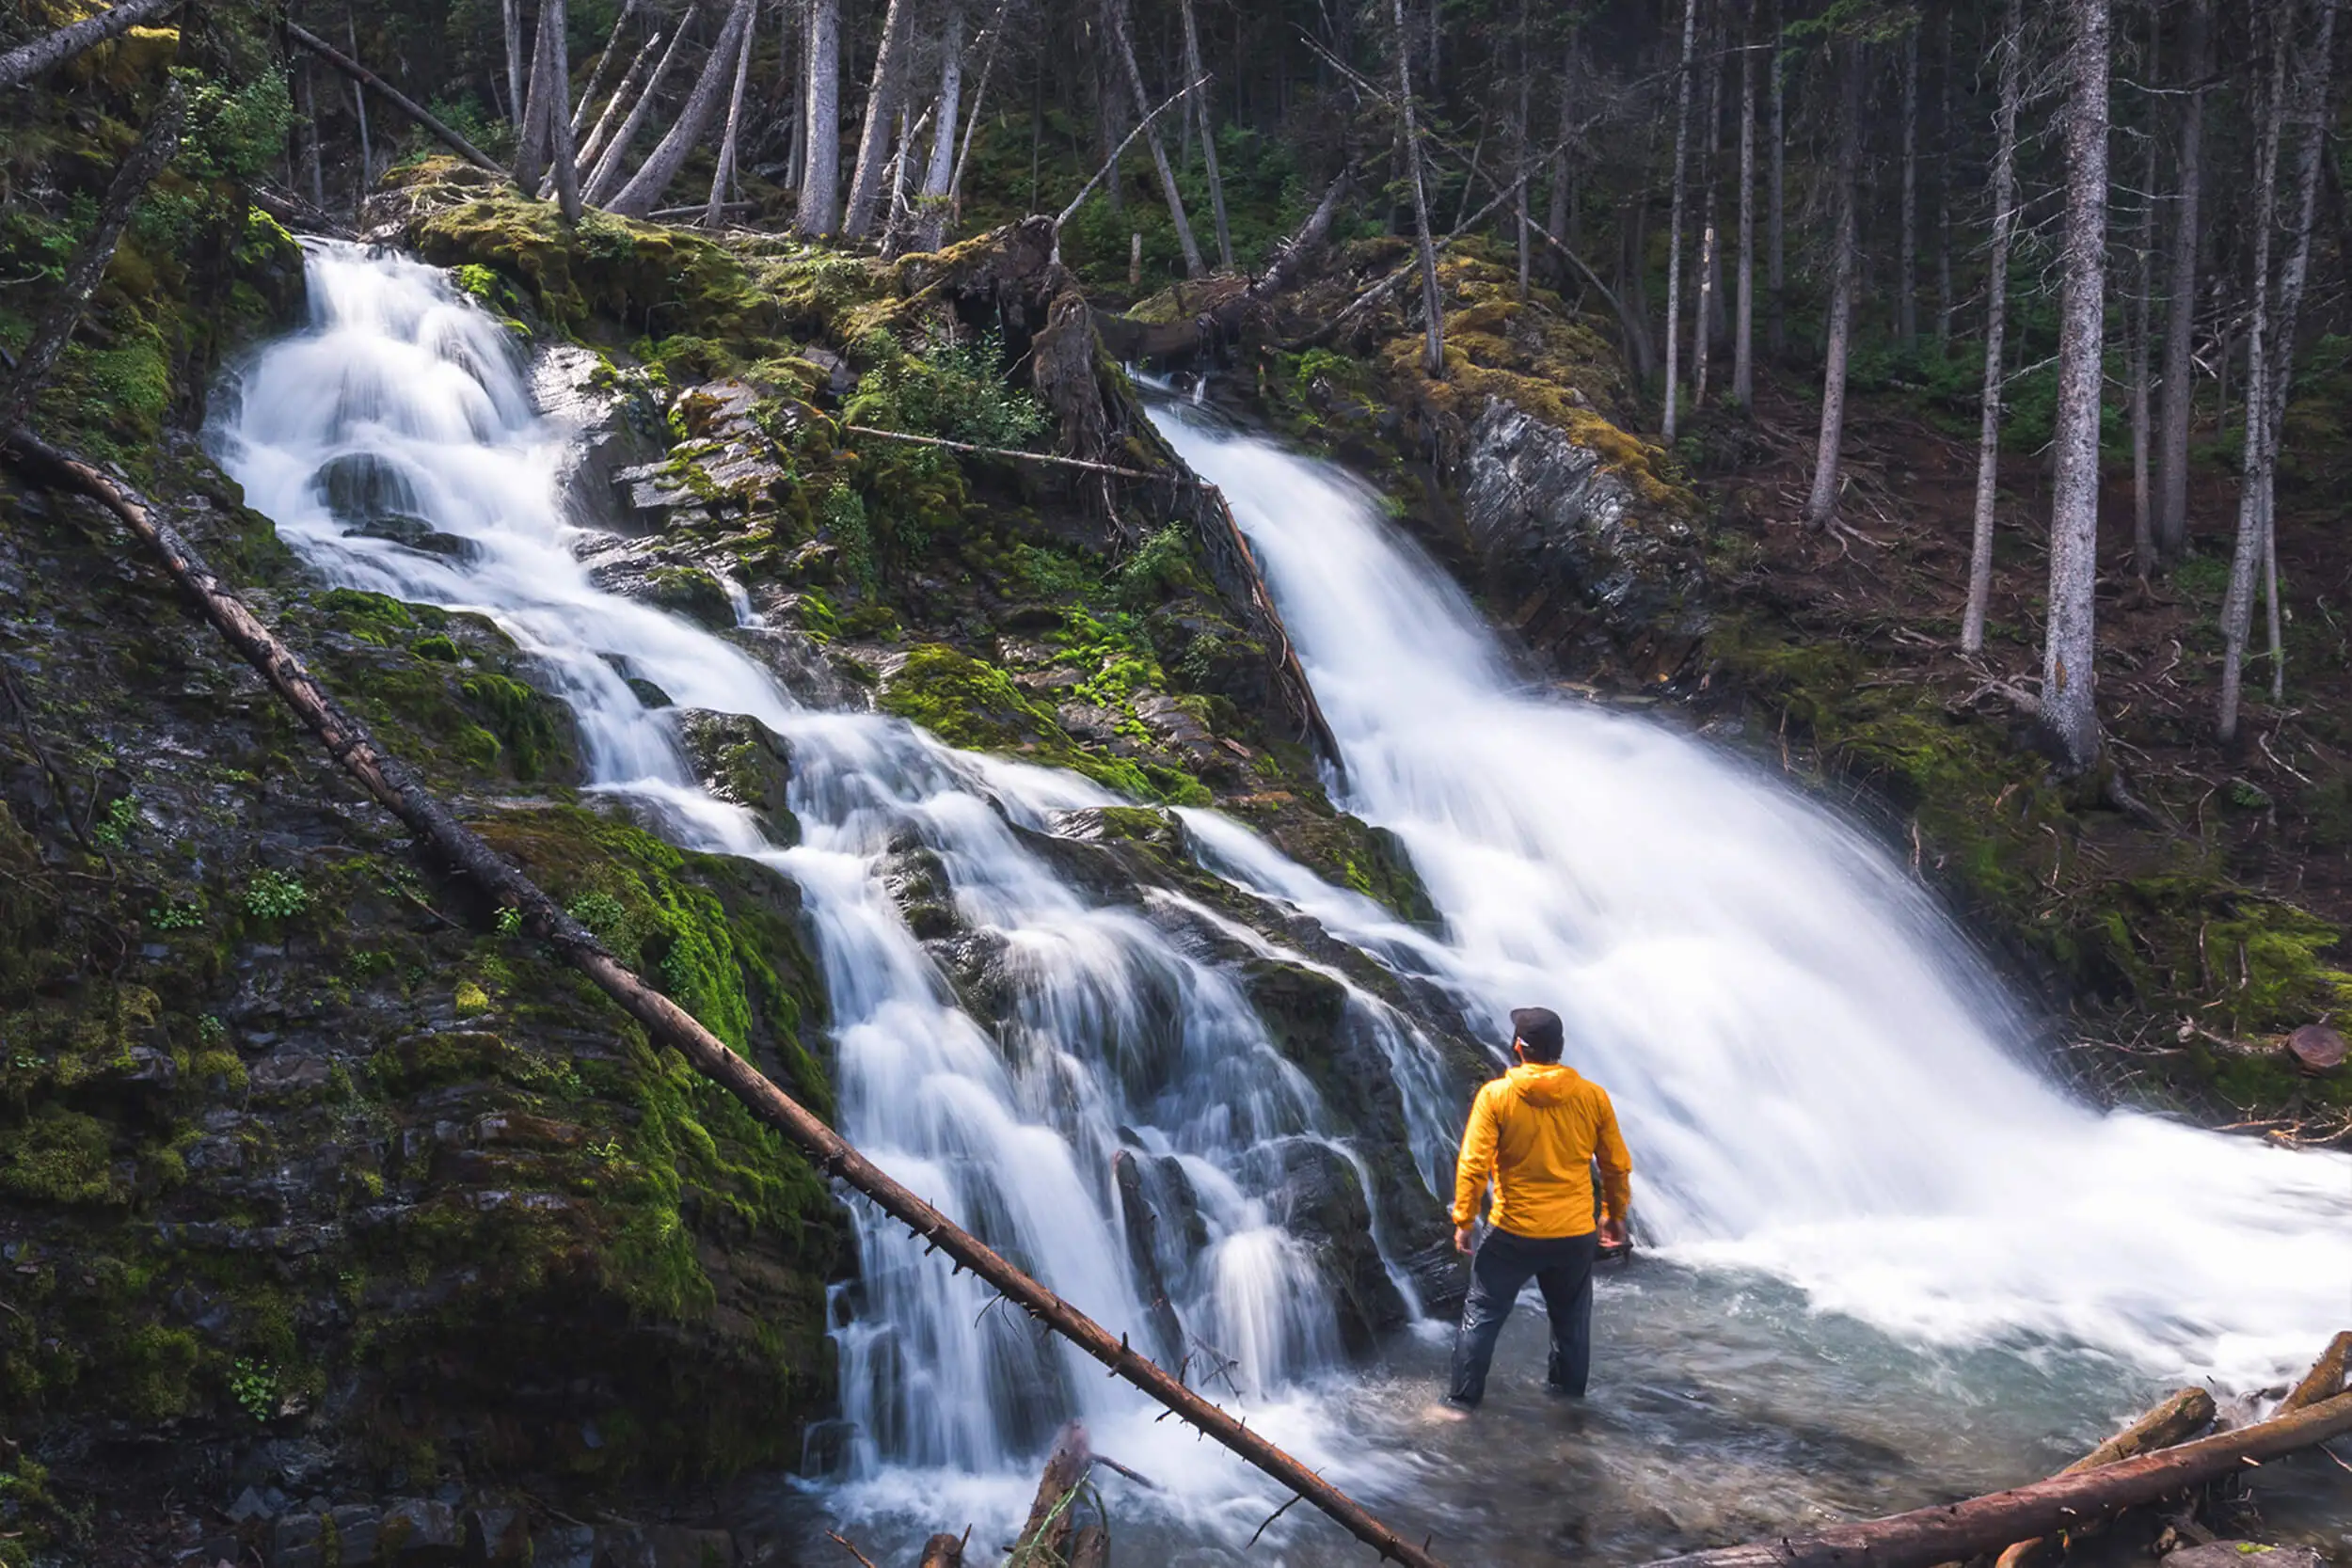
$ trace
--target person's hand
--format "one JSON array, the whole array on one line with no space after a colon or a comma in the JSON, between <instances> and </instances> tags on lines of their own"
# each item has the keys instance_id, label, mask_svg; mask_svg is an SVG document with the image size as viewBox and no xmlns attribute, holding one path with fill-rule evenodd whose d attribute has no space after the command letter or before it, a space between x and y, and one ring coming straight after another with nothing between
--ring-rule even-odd
<instances>
[{"instance_id":1,"label":"person's hand","mask_svg":"<svg viewBox=\"0 0 2352 1568\"><path fill-rule=\"evenodd\" d=\"M1457 1226L1454 1234L1454 1247L1457 1252L1466 1256L1470 1255L1474 1249L1475 1239L1474 1227L1469 1225Z\"/></svg>"},{"instance_id":2,"label":"person's hand","mask_svg":"<svg viewBox=\"0 0 2352 1568\"><path fill-rule=\"evenodd\" d=\"M1628 1243L1627 1225L1623 1219L1613 1217L1601 1221L1598 1232L1598 1243L1600 1247L1614 1250L1622 1248Z\"/></svg>"}]
</instances>

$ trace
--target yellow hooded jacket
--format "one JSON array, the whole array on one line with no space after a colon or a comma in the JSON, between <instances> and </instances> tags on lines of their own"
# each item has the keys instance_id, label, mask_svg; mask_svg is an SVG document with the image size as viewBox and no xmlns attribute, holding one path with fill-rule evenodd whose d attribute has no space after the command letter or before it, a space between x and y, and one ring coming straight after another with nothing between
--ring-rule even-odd
<instances>
[{"instance_id":1,"label":"yellow hooded jacket","mask_svg":"<svg viewBox=\"0 0 2352 1568\"><path fill-rule=\"evenodd\" d=\"M1592 1165L1597 1155L1602 1179L1603 1218L1620 1219L1629 1212L1631 1163L1608 1093L1564 1065L1522 1063L1481 1088L1472 1104L1458 1157L1454 1222L1458 1227L1471 1225L1491 1175L1497 1194L1489 1219L1499 1228L1528 1239L1581 1236L1596 1230Z\"/></svg>"}]
</instances>

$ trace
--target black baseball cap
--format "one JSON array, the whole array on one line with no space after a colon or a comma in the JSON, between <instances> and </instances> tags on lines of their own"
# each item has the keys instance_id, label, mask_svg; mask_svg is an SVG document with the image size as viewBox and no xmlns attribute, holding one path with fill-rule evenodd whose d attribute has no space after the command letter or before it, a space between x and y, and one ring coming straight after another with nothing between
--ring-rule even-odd
<instances>
[{"instance_id":1,"label":"black baseball cap","mask_svg":"<svg viewBox=\"0 0 2352 1568\"><path fill-rule=\"evenodd\" d=\"M1557 1061L1563 1053L1565 1041L1564 1026L1560 1018L1553 1010L1541 1007L1514 1008L1510 1015L1516 1039L1525 1044L1531 1055L1546 1061Z\"/></svg>"}]
</instances>

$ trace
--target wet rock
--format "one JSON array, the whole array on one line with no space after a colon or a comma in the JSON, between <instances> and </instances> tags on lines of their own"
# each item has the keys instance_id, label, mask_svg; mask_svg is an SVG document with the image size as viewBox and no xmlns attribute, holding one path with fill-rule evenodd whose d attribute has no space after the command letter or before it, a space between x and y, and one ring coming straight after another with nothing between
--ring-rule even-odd
<instances>
[{"instance_id":1,"label":"wet rock","mask_svg":"<svg viewBox=\"0 0 2352 1568\"><path fill-rule=\"evenodd\" d=\"M787 801L792 765L788 744L755 717L685 708L675 714L679 739L703 784L713 796L756 814L770 841L785 847L799 843L800 829Z\"/></svg>"},{"instance_id":2,"label":"wet rock","mask_svg":"<svg viewBox=\"0 0 2352 1568\"><path fill-rule=\"evenodd\" d=\"M335 1560L338 1564L372 1564L377 1560L382 1520L379 1510L368 1505L346 1505L330 1509L327 1518L335 1549Z\"/></svg>"},{"instance_id":3,"label":"wet rock","mask_svg":"<svg viewBox=\"0 0 2352 1568\"><path fill-rule=\"evenodd\" d=\"M331 1063L318 1056L273 1054L253 1065L249 1071L249 1085L255 1095L285 1100L307 1098L324 1090L331 1078Z\"/></svg>"},{"instance_id":4,"label":"wet rock","mask_svg":"<svg viewBox=\"0 0 2352 1568\"><path fill-rule=\"evenodd\" d=\"M2161 1560L2164 1568L2325 1568L2324 1560L2313 1548L2299 1546L2277 1546L2248 1541L2223 1540L2173 1551Z\"/></svg>"},{"instance_id":5,"label":"wet rock","mask_svg":"<svg viewBox=\"0 0 2352 1568\"><path fill-rule=\"evenodd\" d=\"M415 516L392 515L345 529L345 536L372 538L389 541L420 552L439 557L460 564L469 564L481 558L481 546L467 539L434 529L428 521Z\"/></svg>"},{"instance_id":6,"label":"wet rock","mask_svg":"<svg viewBox=\"0 0 2352 1568\"><path fill-rule=\"evenodd\" d=\"M597 1532L592 1526L548 1523L532 1533L528 1561L535 1568L598 1568Z\"/></svg>"},{"instance_id":7,"label":"wet rock","mask_svg":"<svg viewBox=\"0 0 2352 1568\"><path fill-rule=\"evenodd\" d=\"M226 1513L232 1523L241 1525L253 1521L268 1521L275 1513L255 1487L247 1486Z\"/></svg>"},{"instance_id":8,"label":"wet rock","mask_svg":"<svg viewBox=\"0 0 2352 1568\"><path fill-rule=\"evenodd\" d=\"M391 1562L421 1565L453 1560L466 1542L457 1510L446 1500L412 1499L396 1500L384 1513L380 1537L380 1553Z\"/></svg>"},{"instance_id":9,"label":"wet rock","mask_svg":"<svg viewBox=\"0 0 2352 1568\"><path fill-rule=\"evenodd\" d=\"M269 1538L269 1568L328 1568L326 1546L326 1520L323 1514L307 1512L286 1513L276 1520Z\"/></svg>"},{"instance_id":10,"label":"wet rock","mask_svg":"<svg viewBox=\"0 0 2352 1568\"><path fill-rule=\"evenodd\" d=\"M1605 467L1602 455L1502 398L1489 399L1470 432L1461 487L1465 529L1500 611L1532 646L1566 669L1613 667L1644 679L1661 678L1679 667L1705 629L1703 564L1692 531L1676 516L1641 499L1629 483Z\"/></svg>"},{"instance_id":11,"label":"wet rock","mask_svg":"<svg viewBox=\"0 0 2352 1568\"><path fill-rule=\"evenodd\" d=\"M935 851L917 842L897 847L877 864L876 871L885 892L898 906L915 936L926 941L949 937L963 927L955 908L953 889L945 866Z\"/></svg>"},{"instance_id":12,"label":"wet rock","mask_svg":"<svg viewBox=\"0 0 2352 1568\"><path fill-rule=\"evenodd\" d=\"M640 526L638 515L616 496L615 478L624 470L659 461L667 436L660 410L648 394L644 377L617 373L593 351L571 343L551 343L541 350L532 366L532 394L543 414L569 433L571 438L558 468L558 483L568 521L584 528L625 532Z\"/></svg>"},{"instance_id":13,"label":"wet rock","mask_svg":"<svg viewBox=\"0 0 2352 1568\"><path fill-rule=\"evenodd\" d=\"M469 1512L464 1519L465 1556L468 1562L490 1565L518 1564L532 1561L532 1542L520 1511L507 1507L484 1507Z\"/></svg>"},{"instance_id":14,"label":"wet rock","mask_svg":"<svg viewBox=\"0 0 2352 1568\"><path fill-rule=\"evenodd\" d=\"M1333 1148L1301 1139L1284 1144L1279 1149L1280 1174L1268 1200L1270 1212L1310 1249L1333 1296L1343 1341L1359 1354L1370 1350L1379 1332L1402 1324L1407 1318L1406 1304L1390 1278L1374 1237L1369 1201L1355 1166Z\"/></svg>"}]
</instances>

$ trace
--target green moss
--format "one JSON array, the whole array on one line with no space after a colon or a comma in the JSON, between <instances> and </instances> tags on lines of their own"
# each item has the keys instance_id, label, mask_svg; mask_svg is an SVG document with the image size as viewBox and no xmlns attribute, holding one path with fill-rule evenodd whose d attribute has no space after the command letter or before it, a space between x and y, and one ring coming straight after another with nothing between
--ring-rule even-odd
<instances>
[{"instance_id":1,"label":"green moss","mask_svg":"<svg viewBox=\"0 0 2352 1568\"><path fill-rule=\"evenodd\" d=\"M51 1203L84 1204L103 1202L118 1196L109 1167L112 1141L107 1126L93 1117L51 1104L39 1109L24 1124L0 1131L0 1190L23 1198Z\"/></svg>"}]
</instances>

